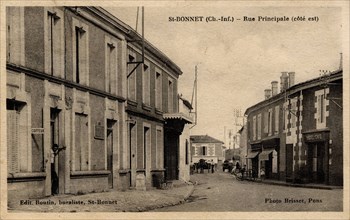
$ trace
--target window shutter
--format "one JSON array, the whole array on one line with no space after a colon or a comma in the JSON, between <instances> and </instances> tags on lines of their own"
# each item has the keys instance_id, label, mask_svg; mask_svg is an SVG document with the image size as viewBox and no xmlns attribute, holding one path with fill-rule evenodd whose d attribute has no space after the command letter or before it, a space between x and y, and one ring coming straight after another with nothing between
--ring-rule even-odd
<instances>
[{"instance_id":1,"label":"window shutter","mask_svg":"<svg viewBox=\"0 0 350 220\"><path fill-rule=\"evenodd\" d=\"M12 110L7 110L7 139L7 144L8 150L7 154L8 164L8 172L11 173L19 172L18 155L18 145L19 141L18 128L18 119L19 113L16 112L18 111Z\"/></svg>"}]
</instances>

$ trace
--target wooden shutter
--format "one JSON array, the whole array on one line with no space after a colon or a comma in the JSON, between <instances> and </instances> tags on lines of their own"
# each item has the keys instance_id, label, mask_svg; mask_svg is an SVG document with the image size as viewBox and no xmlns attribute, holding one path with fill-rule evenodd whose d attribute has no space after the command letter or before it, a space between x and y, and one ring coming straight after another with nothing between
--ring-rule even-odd
<instances>
[{"instance_id":1,"label":"wooden shutter","mask_svg":"<svg viewBox=\"0 0 350 220\"><path fill-rule=\"evenodd\" d=\"M88 165L89 161L88 154L88 141L89 143L88 136L88 117L85 115L80 114L76 114L75 121L75 141L76 139L75 146L75 169L83 171L84 170L88 170Z\"/></svg>"},{"instance_id":2,"label":"wooden shutter","mask_svg":"<svg viewBox=\"0 0 350 220\"><path fill-rule=\"evenodd\" d=\"M7 151L8 167L8 172L11 173L19 172L19 165L18 160L19 148L18 150L19 137L18 133L19 123L18 118L19 120L19 113L15 110L7 110L7 147L8 153Z\"/></svg>"}]
</instances>

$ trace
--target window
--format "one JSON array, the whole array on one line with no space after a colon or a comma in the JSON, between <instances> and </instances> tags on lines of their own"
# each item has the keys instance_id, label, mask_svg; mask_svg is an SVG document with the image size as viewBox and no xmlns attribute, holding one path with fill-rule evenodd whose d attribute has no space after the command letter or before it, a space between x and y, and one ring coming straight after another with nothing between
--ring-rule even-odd
<instances>
[{"instance_id":1,"label":"window","mask_svg":"<svg viewBox=\"0 0 350 220\"><path fill-rule=\"evenodd\" d=\"M150 128L148 127L144 127L143 136L143 168L146 169L147 165L147 153L150 148Z\"/></svg>"},{"instance_id":2,"label":"window","mask_svg":"<svg viewBox=\"0 0 350 220\"><path fill-rule=\"evenodd\" d=\"M269 131L268 130L269 117L268 119L269 115L269 112L264 112L263 116L264 114L264 119L263 123L264 131L265 134L268 134Z\"/></svg>"},{"instance_id":3,"label":"window","mask_svg":"<svg viewBox=\"0 0 350 220\"><path fill-rule=\"evenodd\" d=\"M252 132L253 136L253 140L256 140L256 116L253 116L253 131Z\"/></svg>"},{"instance_id":4,"label":"window","mask_svg":"<svg viewBox=\"0 0 350 220\"><path fill-rule=\"evenodd\" d=\"M261 122L262 118L261 120L261 114L258 115L257 128L257 132L258 132L257 136L259 136L256 138L261 139Z\"/></svg>"},{"instance_id":5,"label":"window","mask_svg":"<svg viewBox=\"0 0 350 220\"><path fill-rule=\"evenodd\" d=\"M207 155L206 147L204 146L202 146L201 149L201 155L205 155L203 156Z\"/></svg>"},{"instance_id":6,"label":"window","mask_svg":"<svg viewBox=\"0 0 350 220\"><path fill-rule=\"evenodd\" d=\"M64 77L64 31L63 16L63 12L56 8L50 8L45 12L47 17L45 24L46 28L45 29L45 72L53 76Z\"/></svg>"},{"instance_id":7,"label":"window","mask_svg":"<svg viewBox=\"0 0 350 220\"><path fill-rule=\"evenodd\" d=\"M163 156L163 138L162 129L161 127L157 127L156 132L156 160L157 168L162 168L163 166L162 160Z\"/></svg>"},{"instance_id":8,"label":"window","mask_svg":"<svg viewBox=\"0 0 350 220\"><path fill-rule=\"evenodd\" d=\"M268 134L269 136L272 135L272 109L269 109L268 114Z\"/></svg>"},{"instance_id":9,"label":"window","mask_svg":"<svg viewBox=\"0 0 350 220\"><path fill-rule=\"evenodd\" d=\"M31 153L28 147L28 125L26 124L27 118L25 107L25 103L15 101L11 100L7 100L6 107L7 111L7 157L8 173L28 172L32 168L27 165L30 161L30 157L29 159Z\"/></svg>"},{"instance_id":10,"label":"window","mask_svg":"<svg viewBox=\"0 0 350 220\"><path fill-rule=\"evenodd\" d=\"M114 94L118 93L117 92L117 48L116 50L117 43L113 41L112 40L112 39L106 36L105 39L105 88L106 92Z\"/></svg>"},{"instance_id":11,"label":"window","mask_svg":"<svg viewBox=\"0 0 350 220\"><path fill-rule=\"evenodd\" d=\"M135 66L135 64L129 64L127 65L128 69L127 72L128 76L127 80L128 86L128 98L131 100L136 101L136 70L134 70ZM129 57L128 55L129 61L130 62L135 62L136 56L134 52L129 51ZM133 71L132 73L130 72Z\"/></svg>"},{"instance_id":12,"label":"window","mask_svg":"<svg viewBox=\"0 0 350 220\"><path fill-rule=\"evenodd\" d=\"M156 109L161 110L162 110L162 76L161 71L157 68L156 67L155 80L155 105Z\"/></svg>"},{"instance_id":13,"label":"window","mask_svg":"<svg viewBox=\"0 0 350 220\"><path fill-rule=\"evenodd\" d=\"M291 111L290 109L291 114L290 112L291 122L290 122L291 124L291 128L295 128L296 127L297 117L297 96L295 99L294 97L291 101Z\"/></svg>"},{"instance_id":14,"label":"window","mask_svg":"<svg viewBox=\"0 0 350 220\"><path fill-rule=\"evenodd\" d=\"M89 79L89 70L88 63L89 65L88 54L88 26L79 21L73 18L73 74L74 82L85 85L88 85Z\"/></svg>"},{"instance_id":15,"label":"window","mask_svg":"<svg viewBox=\"0 0 350 220\"><path fill-rule=\"evenodd\" d=\"M88 157L89 153L88 144L88 119L87 115L79 114L75 114L75 170L81 171L85 171L88 170L89 163L89 159Z\"/></svg>"},{"instance_id":16,"label":"window","mask_svg":"<svg viewBox=\"0 0 350 220\"><path fill-rule=\"evenodd\" d=\"M316 111L315 115L316 123L316 128L319 129L326 128L326 117L328 116L327 105L329 105L329 100L326 99L326 98L329 93L329 88L327 88L325 89L319 90L315 92L315 97L316 101L315 105Z\"/></svg>"},{"instance_id":17,"label":"window","mask_svg":"<svg viewBox=\"0 0 350 220\"><path fill-rule=\"evenodd\" d=\"M7 36L6 34L7 40L6 54L7 56L7 62L24 65L24 7L6 7L6 18L7 26L6 24L7 32Z\"/></svg>"},{"instance_id":18,"label":"window","mask_svg":"<svg viewBox=\"0 0 350 220\"><path fill-rule=\"evenodd\" d=\"M174 109L173 108L174 96L173 98L174 94L174 90L173 92L174 88L173 81L174 80L170 79L168 81L168 111L169 113L173 113Z\"/></svg>"},{"instance_id":19,"label":"window","mask_svg":"<svg viewBox=\"0 0 350 220\"><path fill-rule=\"evenodd\" d=\"M185 145L185 163L186 165L189 164L189 152L188 145L188 141L186 138Z\"/></svg>"},{"instance_id":20,"label":"window","mask_svg":"<svg viewBox=\"0 0 350 220\"><path fill-rule=\"evenodd\" d=\"M276 106L275 109L275 132L273 133L278 134L279 130L279 106Z\"/></svg>"},{"instance_id":21,"label":"window","mask_svg":"<svg viewBox=\"0 0 350 220\"><path fill-rule=\"evenodd\" d=\"M149 106L150 106L150 66L149 62L145 61L145 63L143 65L143 103Z\"/></svg>"}]
</instances>

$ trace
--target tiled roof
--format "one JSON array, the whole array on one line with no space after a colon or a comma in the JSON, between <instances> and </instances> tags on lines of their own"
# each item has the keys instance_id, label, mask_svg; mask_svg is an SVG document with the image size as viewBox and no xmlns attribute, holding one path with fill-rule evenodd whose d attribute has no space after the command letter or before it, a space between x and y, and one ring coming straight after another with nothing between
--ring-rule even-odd
<instances>
[{"instance_id":1,"label":"tiled roof","mask_svg":"<svg viewBox=\"0 0 350 220\"><path fill-rule=\"evenodd\" d=\"M190 138L193 143L220 143L224 144L225 143L219 140L214 138L207 135L191 135Z\"/></svg>"}]
</instances>

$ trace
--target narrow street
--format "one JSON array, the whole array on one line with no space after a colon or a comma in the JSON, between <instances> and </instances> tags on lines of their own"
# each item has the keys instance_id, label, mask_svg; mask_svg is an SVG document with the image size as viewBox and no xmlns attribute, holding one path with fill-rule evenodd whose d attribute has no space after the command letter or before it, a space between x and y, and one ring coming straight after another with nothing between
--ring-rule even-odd
<instances>
[{"instance_id":1,"label":"narrow street","mask_svg":"<svg viewBox=\"0 0 350 220\"><path fill-rule=\"evenodd\" d=\"M192 180L198 182L192 195L185 204L153 210L157 212L186 211L194 212L199 211L205 211L209 212L216 211L305 211L341 211L343 206L342 203L342 196L343 190L339 189L328 190L320 189L300 188L275 185L270 185L257 182L243 181L239 181L229 174L220 172L213 174L209 173L199 174L195 174L191 176ZM285 199L289 200L291 202L286 202Z\"/></svg>"}]
</instances>

